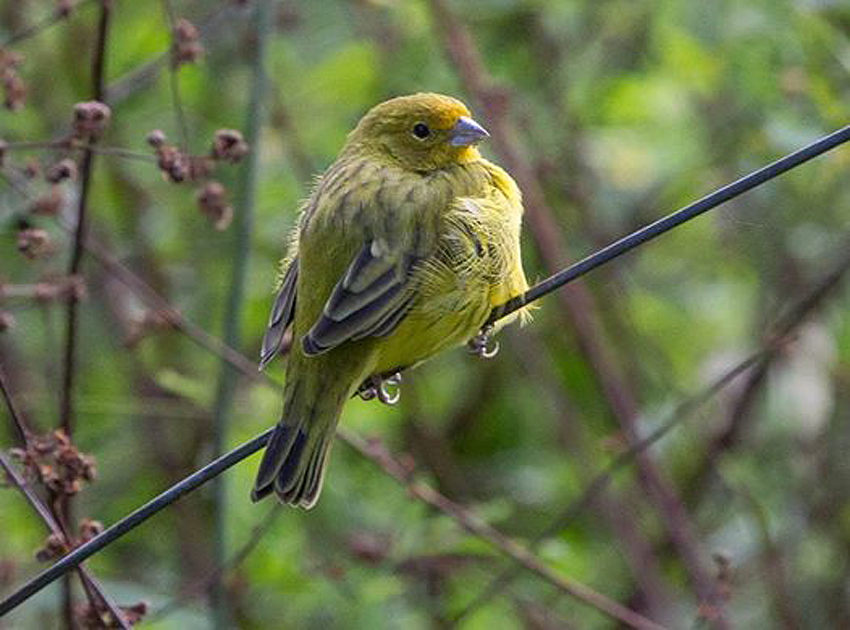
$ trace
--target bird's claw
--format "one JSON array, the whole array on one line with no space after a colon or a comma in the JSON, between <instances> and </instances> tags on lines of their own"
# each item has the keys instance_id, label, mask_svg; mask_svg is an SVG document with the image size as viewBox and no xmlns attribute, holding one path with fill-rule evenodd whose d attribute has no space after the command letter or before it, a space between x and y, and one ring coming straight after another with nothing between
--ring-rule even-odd
<instances>
[{"instance_id":1,"label":"bird's claw","mask_svg":"<svg viewBox=\"0 0 850 630\"><path fill-rule=\"evenodd\" d=\"M489 359L494 357L498 354L500 347L498 341L491 343L490 337L493 331L493 327L489 325L483 328L473 337L467 342L467 346L470 353L484 359Z\"/></svg>"},{"instance_id":2,"label":"bird's claw","mask_svg":"<svg viewBox=\"0 0 850 630\"><path fill-rule=\"evenodd\" d=\"M384 378L379 375L374 375L365 380L358 390L357 393L362 400L367 401L372 400L377 398L381 403L388 405L394 405L400 400L400 390L398 387L401 381L401 374L397 372L388 377ZM387 386L396 388L393 392Z\"/></svg>"}]
</instances>

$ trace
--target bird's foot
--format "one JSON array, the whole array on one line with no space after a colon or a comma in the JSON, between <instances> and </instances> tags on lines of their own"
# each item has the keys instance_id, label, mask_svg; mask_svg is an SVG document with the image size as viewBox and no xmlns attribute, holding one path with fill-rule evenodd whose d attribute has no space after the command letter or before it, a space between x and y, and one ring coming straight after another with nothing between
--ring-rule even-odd
<instances>
[{"instance_id":1,"label":"bird's foot","mask_svg":"<svg viewBox=\"0 0 850 630\"><path fill-rule=\"evenodd\" d=\"M399 371L386 378L379 375L374 375L366 379L357 390L357 394L362 400L366 401L377 399L382 403L388 405L395 405L400 398L400 389L401 375ZM388 389L388 386L395 389Z\"/></svg>"},{"instance_id":2,"label":"bird's foot","mask_svg":"<svg viewBox=\"0 0 850 630\"><path fill-rule=\"evenodd\" d=\"M493 325L487 325L481 329L478 333L467 342L467 346L470 353L484 359L489 359L494 357L498 354L500 347L498 341L491 343L490 337L493 332Z\"/></svg>"}]
</instances>

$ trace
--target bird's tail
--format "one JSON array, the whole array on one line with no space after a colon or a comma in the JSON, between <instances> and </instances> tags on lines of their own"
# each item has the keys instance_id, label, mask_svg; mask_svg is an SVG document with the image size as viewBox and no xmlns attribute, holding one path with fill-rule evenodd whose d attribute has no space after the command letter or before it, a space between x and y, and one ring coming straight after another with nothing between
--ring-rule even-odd
<instances>
[{"instance_id":1,"label":"bird's tail","mask_svg":"<svg viewBox=\"0 0 850 630\"><path fill-rule=\"evenodd\" d=\"M321 490L326 462L344 399L328 395L309 396L304 393L296 381L286 390L283 414L266 447L251 496L253 501L260 501L273 491L283 503L310 509L316 502Z\"/></svg>"}]
</instances>

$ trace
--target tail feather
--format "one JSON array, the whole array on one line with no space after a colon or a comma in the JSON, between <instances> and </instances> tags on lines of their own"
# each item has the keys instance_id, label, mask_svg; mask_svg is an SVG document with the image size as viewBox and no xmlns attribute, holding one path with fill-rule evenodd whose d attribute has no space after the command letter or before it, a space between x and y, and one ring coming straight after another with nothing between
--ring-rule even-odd
<instances>
[{"instance_id":1,"label":"tail feather","mask_svg":"<svg viewBox=\"0 0 850 630\"><path fill-rule=\"evenodd\" d=\"M331 407L327 398L310 406L295 404L294 397L287 397L283 415L267 445L251 495L252 500L256 502L274 492L283 503L309 508L315 504L321 491L325 465L342 404L336 400Z\"/></svg>"},{"instance_id":2,"label":"tail feather","mask_svg":"<svg viewBox=\"0 0 850 630\"><path fill-rule=\"evenodd\" d=\"M263 497L254 497L255 494L266 488L270 489L276 478L286 462L297 464L307 435L296 426L289 426L282 421L277 426L267 444L256 478L254 492L251 497L256 501ZM292 452L293 457L289 457Z\"/></svg>"}]
</instances>

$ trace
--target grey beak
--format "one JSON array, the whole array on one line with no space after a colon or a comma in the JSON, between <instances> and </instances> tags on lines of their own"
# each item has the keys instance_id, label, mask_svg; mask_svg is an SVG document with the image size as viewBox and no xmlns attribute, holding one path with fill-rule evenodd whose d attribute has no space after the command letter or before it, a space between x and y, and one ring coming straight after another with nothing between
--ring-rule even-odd
<instances>
[{"instance_id":1,"label":"grey beak","mask_svg":"<svg viewBox=\"0 0 850 630\"><path fill-rule=\"evenodd\" d=\"M460 117L457 122L451 130L449 138L449 143L453 146L466 146L474 144L486 138L490 135L485 129L472 119L467 117Z\"/></svg>"}]
</instances>

